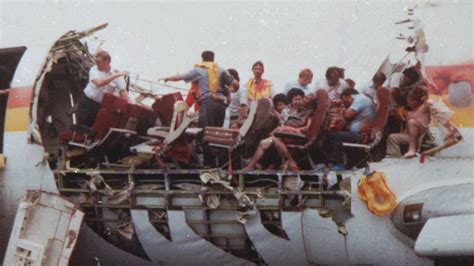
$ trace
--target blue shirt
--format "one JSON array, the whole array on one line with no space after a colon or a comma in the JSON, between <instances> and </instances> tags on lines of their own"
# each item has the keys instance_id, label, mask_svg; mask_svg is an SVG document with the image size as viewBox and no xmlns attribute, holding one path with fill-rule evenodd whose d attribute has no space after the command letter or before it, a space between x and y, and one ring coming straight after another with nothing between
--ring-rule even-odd
<instances>
[{"instance_id":1,"label":"blue shirt","mask_svg":"<svg viewBox=\"0 0 474 266\"><path fill-rule=\"evenodd\" d=\"M373 123L375 119L375 113L376 115L375 107L371 99L366 96L362 94L351 95L354 100L349 108L354 110L357 114L353 120L349 123L348 127L350 132L355 133L361 133L362 124L366 122Z\"/></svg>"},{"instance_id":2,"label":"blue shirt","mask_svg":"<svg viewBox=\"0 0 474 266\"><path fill-rule=\"evenodd\" d=\"M207 98L211 98L211 94L209 91L209 86L207 70L199 67L196 67L191 70L185 73L180 75L185 82L197 82L198 84L200 95L200 101ZM229 73L222 68L220 66L218 69L218 75L219 79L218 83L218 87L216 95L226 96L230 96L229 91L227 87L232 82L233 78Z\"/></svg>"}]
</instances>

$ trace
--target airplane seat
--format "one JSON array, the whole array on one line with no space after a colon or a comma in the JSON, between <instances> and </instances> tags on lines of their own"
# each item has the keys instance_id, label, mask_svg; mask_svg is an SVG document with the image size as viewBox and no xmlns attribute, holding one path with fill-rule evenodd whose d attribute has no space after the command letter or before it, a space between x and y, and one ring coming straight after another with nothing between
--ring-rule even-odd
<instances>
[{"instance_id":1,"label":"airplane seat","mask_svg":"<svg viewBox=\"0 0 474 266\"><path fill-rule=\"evenodd\" d=\"M277 137L290 139L294 142L286 145L290 152L295 158L298 164L308 159L311 168L313 168L314 164L309 151L317 143L316 141L325 129L324 127L328 122L328 114L330 102L327 92L323 90L318 90L313 101L316 101L316 109L310 117L310 126L305 134L297 134L281 131L277 131L273 134Z\"/></svg>"},{"instance_id":2,"label":"airplane seat","mask_svg":"<svg viewBox=\"0 0 474 266\"><path fill-rule=\"evenodd\" d=\"M75 143L83 143L89 140L101 140L108 132L112 128L119 128L122 117L127 113L128 107L127 101L107 92L104 97L94 123L91 128L81 125L74 125L70 128L73 131L61 132L59 136L59 141L64 144L71 141Z\"/></svg>"},{"instance_id":3,"label":"airplane seat","mask_svg":"<svg viewBox=\"0 0 474 266\"><path fill-rule=\"evenodd\" d=\"M162 145L160 149L157 153L153 152L159 156L165 155L177 162L189 163L192 153L191 149L188 144L189 140L184 137L189 125L198 117L196 116L186 116L187 107L186 103L180 100L173 103L173 113L168 127L162 127L158 126L147 129L147 134L152 137L162 140ZM149 142L152 144L156 142L156 139ZM145 145L149 145L146 142Z\"/></svg>"},{"instance_id":4,"label":"airplane seat","mask_svg":"<svg viewBox=\"0 0 474 266\"><path fill-rule=\"evenodd\" d=\"M205 127L204 132L203 143L209 148L208 151L215 156L226 156L230 153L232 159L244 157L249 152L246 152L247 146L247 142L258 142L269 134L274 127L268 132L261 128L272 122L271 116L272 108L272 104L270 99L264 98L257 101L253 101L250 106L249 113L239 130L215 127ZM224 166L231 162L226 162L223 166ZM233 152L238 150L236 154Z\"/></svg>"},{"instance_id":5,"label":"airplane seat","mask_svg":"<svg viewBox=\"0 0 474 266\"><path fill-rule=\"evenodd\" d=\"M138 119L144 123L139 123L139 130L141 133L139 134L146 135L147 130L155 125L158 118L158 114L150 107L143 107L142 105L143 110L147 110L144 112L139 114L142 120Z\"/></svg>"},{"instance_id":6,"label":"airplane seat","mask_svg":"<svg viewBox=\"0 0 474 266\"><path fill-rule=\"evenodd\" d=\"M138 135L146 135L147 130L152 127L153 127L158 117L158 115L154 110L149 107L142 105L128 103L128 109L127 114L123 117L120 123L120 127L136 131Z\"/></svg>"},{"instance_id":7,"label":"airplane seat","mask_svg":"<svg viewBox=\"0 0 474 266\"><path fill-rule=\"evenodd\" d=\"M128 103L126 100L113 95L113 94L106 93L101 104L99 111L92 127L96 131L95 138L96 140L100 140L106 135L110 128L120 128L120 123L122 118L126 116L128 109Z\"/></svg>"},{"instance_id":8,"label":"airplane seat","mask_svg":"<svg viewBox=\"0 0 474 266\"><path fill-rule=\"evenodd\" d=\"M390 109L391 97L389 89L384 87L382 87L377 90L377 95L379 102L379 106L376 112L375 120L370 134L365 134L364 140L360 143L356 144L352 143L343 143L343 149L347 156L346 168L359 167L365 165L367 161L372 159L372 153L374 148L379 144L382 139L383 135Z\"/></svg>"},{"instance_id":9,"label":"airplane seat","mask_svg":"<svg viewBox=\"0 0 474 266\"><path fill-rule=\"evenodd\" d=\"M174 106L175 102L179 101L183 101L183 98L180 92L174 92L176 93L167 94L158 99L156 99L152 106L152 108L157 114L160 121L163 126L170 126L174 110Z\"/></svg>"},{"instance_id":10,"label":"airplane seat","mask_svg":"<svg viewBox=\"0 0 474 266\"><path fill-rule=\"evenodd\" d=\"M273 109L274 111L272 100L268 98L258 99L257 104L256 113L253 118L253 122L248 130L245 134L241 134L244 142L244 157L249 157L253 155L257 148L261 140L267 138L274 129L278 126L279 122L279 118L273 115Z\"/></svg>"}]
</instances>

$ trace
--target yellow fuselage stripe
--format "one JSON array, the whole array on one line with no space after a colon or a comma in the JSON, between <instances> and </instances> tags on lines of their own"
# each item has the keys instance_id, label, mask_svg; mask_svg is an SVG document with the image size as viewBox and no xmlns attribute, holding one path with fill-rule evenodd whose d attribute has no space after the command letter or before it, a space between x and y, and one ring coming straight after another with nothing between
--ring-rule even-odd
<instances>
[{"instance_id":1,"label":"yellow fuselage stripe","mask_svg":"<svg viewBox=\"0 0 474 266\"><path fill-rule=\"evenodd\" d=\"M29 107L19 107L15 108L8 108L7 110L5 122L5 132L24 131L26 131L28 127L29 117Z\"/></svg>"}]
</instances>

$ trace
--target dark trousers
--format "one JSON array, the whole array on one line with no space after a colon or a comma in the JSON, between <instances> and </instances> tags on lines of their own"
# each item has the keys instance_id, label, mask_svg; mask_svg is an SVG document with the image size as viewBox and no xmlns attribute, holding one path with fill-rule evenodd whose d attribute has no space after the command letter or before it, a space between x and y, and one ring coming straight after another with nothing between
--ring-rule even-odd
<instances>
[{"instance_id":1,"label":"dark trousers","mask_svg":"<svg viewBox=\"0 0 474 266\"><path fill-rule=\"evenodd\" d=\"M208 126L215 127L222 127L223 123L224 123L226 106L221 102L215 101L211 99L205 99L200 102L199 117L199 127L203 128Z\"/></svg>"},{"instance_id":2,"label":"dark trousers","mask_svg":"<svg viewBox=\"0 0 474 266\"><path fill-rule=\"evenodd\" d=\"M205 99L200 102L199 117L199 127L204 128L209 126L212 127L222 127L225 117L225 112L226 106L222 102L218 102L211 99ZM203 149L204 165L209 166L215 166L215 156L212 156L208 149L207 145L203 145ZM202 135L197 138L202 145Z\"/></svg>"},{"instance_id":3,"label":"dark trousers","mask_svg":"<svg viewBox=\"0 0 474 266\"><path fill-rule=\"evenodd\" d=\"M342 148L342 142L353 143L359 143L363 140L361 135L355 133L344 131L340 131L338 132L331 132L328 134L328 138L326 143L327 147L327 162L341 164L343 163Z\"/></svg>"},{"instance_id":4,"label":"dark trousers","mask_svg":"<svg viewBox=\"0 0 474 266\"><path fill-rule=\"evenodd\" d=\"M88 127L90 127L93 125L96 118L98 112L100 108L101 104L94 101L90 99L84 95L78 102L78 109L77 107L78 115L78 122L80 125L84 125Z\"/></svg>"}]
</instances>

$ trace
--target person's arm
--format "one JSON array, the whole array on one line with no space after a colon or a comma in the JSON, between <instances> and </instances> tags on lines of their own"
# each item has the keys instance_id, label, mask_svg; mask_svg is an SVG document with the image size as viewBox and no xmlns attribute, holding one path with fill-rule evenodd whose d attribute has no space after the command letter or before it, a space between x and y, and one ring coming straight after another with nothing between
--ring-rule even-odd
<instances>
[{"instance_id":1,"label":"person's arm","mask_svg":"<svg viewBox=\"0 0 474 266\"><path fill-rule=\"evenodd\" d=\"M239 120L244 119L245 119L245 118L247 115L248 110L248 106L246 105L241 105L240 111L239 114L239 118L238 118Z\"/></svg>"},{"instance_id":2,"label":"person's arm","mask_svg":"<svg viewBox=\"0 0 474 266\"><path fill-rule=\"evenodd\" d=\"M346 109L345 109L343 113L343 117L346 121L350 121L354 119L365 107L368 104L372 104L372 103L369 98L354 98L355 97L353 94L353 101L351 105Z\"/></svg>"},{"instance_id":3,"label":"person's arm","mask_svg":"<svg viewBox=\"0 0 474 266\"><path fill-rule=\"evenodd\" d=\"M245 87L243 85L242 88L240 88L238 92L240 105L239 120L243 120L247 115L248 109L248 104L247 91Z\"/></svg>"},{"instance_id":4,"label":"person's arm","mask_svg":"<svg viewBox=\"0 0 474 266\"><path fill-rule=\"evenodd\" d=\"M128 93L127 91L123 89L124 90L120 90L119 93L119 97L127 101L129 101Z\"/></svg>"},{"instance_id":5,"label":"person's arm","mask_svg":"<svg viewBox=\"0 0 474 266\"><path fill-rule=\"evenodd\" d=\"M298 128L300 131L300 132L305 133L309 128L311 124L311 119L308 118L306 123L305 126Z\"/></svg>"},{"instance_id":6,"label":"person's arm","mask_svg":"<svg viewBox=\"0 0 474 266\"><path fill-rule=\"evenodd\" d=\"M178 74L164 78L161 78L157 81L159 81L163 80L165 83L169 81L174 81L172 82L178 81L182 81L183 79L186 83L196 81L201 77L201 75L198 70L194 68L194 69L191 70L183 74Z\"/></svg>"},{"instance_id":7,"label":"person's arm","mask_svg":"<svg viewBox=\"0 0 474 266\"><path fill-rule=\"evenodd\" d=\"M171 76L164 78L160 79L163 80L166 84L166 82L171 81L176 82L174 81L179 81L183 80L183 77L179 75L173 75L175 76Z\"/></svg>"},{"instance_id":8,"label":"person's arm","mask_svg":"<svg viewBox=\"0 0 474 266\"><path fill-rule=\"evenodd\" d=\"M346 121L350 121L354 119L357 114L356 110L355 110L351 108L348 108L344 110L343 115L343 116Z\"/></svg>"},{"instance_id":9,"label":"person's arm","mask_svg":"<svg viewBox=\"0 0 474 266\"><path fill-rule=\"evenodd\" d=\"M104 86L107 85L114 80L119 77L124 76L128 74L126 71L122 71L118 72L114 72L112 75L102 78L94 78L90 81L96 86L99 87L99 88Z\"/></svg>"},{"instance_id":10,"label":"person's arm","mask_svg":"<svg viewBox=\"0 0 474 266\"><path fill-rule=\"evenodd\" d=\"M212 95L212 99L215 101L224 102L225 104L229 101L225 101L227 100L227 96L221 96L213 94Z\"/></svg>"}]
</instances>

